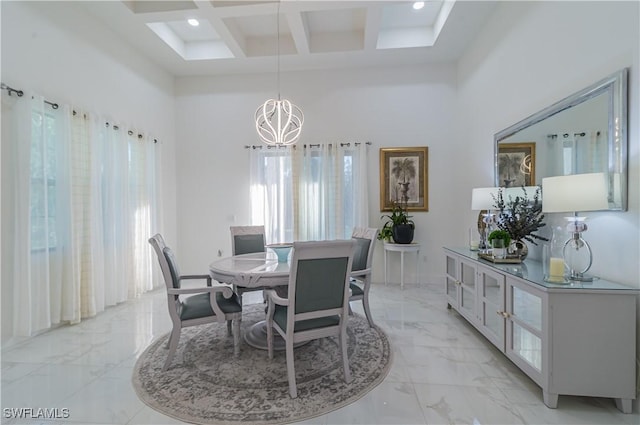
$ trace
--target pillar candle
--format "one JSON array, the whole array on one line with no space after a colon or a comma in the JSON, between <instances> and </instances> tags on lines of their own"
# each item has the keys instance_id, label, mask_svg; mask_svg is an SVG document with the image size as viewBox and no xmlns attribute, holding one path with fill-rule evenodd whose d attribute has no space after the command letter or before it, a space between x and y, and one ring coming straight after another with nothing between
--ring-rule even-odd
<instances>
[{"instance_id":1,"label":"pillar candle","mask_svg":"<svg viewBox=\"0 0 640 425\"><path fill-rule=\"evenodd\" d=\"M549 271L550 277L557 278L562 280L564 276L564 262L563 258L552 257L550 258Z\"/></svg>"}]
</instances>

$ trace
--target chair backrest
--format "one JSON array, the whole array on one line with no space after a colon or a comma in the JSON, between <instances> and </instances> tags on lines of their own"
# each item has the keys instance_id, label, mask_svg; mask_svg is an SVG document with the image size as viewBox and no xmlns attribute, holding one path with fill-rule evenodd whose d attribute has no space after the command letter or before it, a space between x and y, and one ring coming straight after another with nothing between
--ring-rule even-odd
<instances>
[{"instance_id":1,"label":"chair backrest","mask_svg":"<svg viewBox=\"0 0 640 425\"><path fill-rule=\"evenodd\" d=\"M156 234L148 240L156 253L166 286L168 288L179 288L180 282L179 278L180 274L175 257L172 251L166 244L163 238L160 234ZM166 255L168 251L169 255Z\"/></svg>"},{"instance_id":2,"label":"chair backrest","mask_svg":"<svg viewBox=\"0 0 640 425\"><path fill-rule=\"evenodd\" d=\"M177 261L173 252L170 247L166 247L162 250L166 259L170 273L170 280L172 288L180 288L180 276L181 276ZM165 276L165 281L167 280Z\"/></svg>"},{"instance_id":3,"label":"chair backrest","mask_svg":"<svg viewBox=\"0 0 640 425\"><path fill-rule=\"evenodd\" d=\"M289 283L289 301L293 300L293 308L289 308L290 314L297 314L331 310L330 314L337 314L336 309L346 310L348 306L349 290L349 273L351 269L355 244L354 240L336 240L332 241L295 242L293 248L293 255Z\"/></svg>"},{"instance_id":4,"label":"chair backrest","mask_svg":"<svg viewBox=\"0 0 640 425\"><path fill-rule=\"evenodd\" d=\"M264 226L230 226L232 249L232 255L238 255L257 252L265 252L265 230Z\"/></svg>"},{"instance_id":5,"label":"chair backrest","mask_svg":"<svg viewBox=\"0 0 640 425\"><path fill-rule=\"evenodd\" d=\"M160 234L156 234L148 240L153 247L157 255L165 283L167 289L174 288L179 288L180 282L179 278L180 274L176 261L171 249L167 247L163 238ZM167 294L168 308L171 319L174 323L174 324L180 322L179 311L181 303L178 295ZM170 255L166 255L168 251Z\"/></svg>"},{"instance_id":6,"label":"chair backrest","mask_svg":"<svg viewBox=\"0 0 640 425\"><path fill-rule=\"evenodd\" d=\"M354 255L352 270L355 271L371 268L375 243L379 230L376 228L367 228L357 227L353 229L352 235L352 239L356 241L356 249Z\"/></svg>"}]
</instances>

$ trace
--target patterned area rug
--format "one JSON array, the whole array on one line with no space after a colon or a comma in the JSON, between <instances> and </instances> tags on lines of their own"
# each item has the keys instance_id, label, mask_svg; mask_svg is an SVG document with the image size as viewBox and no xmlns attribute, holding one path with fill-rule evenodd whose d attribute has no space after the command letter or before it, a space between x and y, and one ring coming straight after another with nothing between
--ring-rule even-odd
<instances>
[{"instance_id":1,"label":"patterned area rug","mask_svg":"<svg viewBox=\"0 0 640 425\"><path fill-rule=\"evenodd\" d=\"M135 365L132 381L139 398L151 408L182 421L199 424L282 424L300 421L324 414L349 404L362 397L385 378L391 365L391 352L388 339L380 329L369 327L365 318L355 314L349 317L348 332L348 354L353 381L345 384L338 341L335 337L316 340L295 349L295 365L297 377L298 399L289 397L285 352L274 352L274 359L269 361L266 351L249 347L243 340L239 357L234 357L232 338L227 335L226 324L212 324L183 329L179 346L171 366L165 373L161 370L166 358L168 334L160 338L145 350ZM242 326L244 332L251 325L264 319L264 304L253 304L244 307Z\"/></svg>"}]
</instances>

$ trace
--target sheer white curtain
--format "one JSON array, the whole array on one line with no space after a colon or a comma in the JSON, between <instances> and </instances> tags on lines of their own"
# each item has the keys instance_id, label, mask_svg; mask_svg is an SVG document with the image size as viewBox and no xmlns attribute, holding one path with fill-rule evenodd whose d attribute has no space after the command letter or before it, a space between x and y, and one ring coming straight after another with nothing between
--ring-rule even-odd
<instances>
[{"instance_id":1,"label":"sheer white curtain","mask_svg":"<svg viewBox=\"0 0 640 425\"><path fill-rule=\"evenodd\" d=\"M13 104L10 113L3 113L3 124L11 127L9 140L3 140L3 177L7 177L14 189L10 193L14 204L11 213L2 215L3 236L3 264L10 245L11 272L3 272L3 291L7 277L11 285L8 292L12 294L12 336L29 336L60 323L77 323L83 318L92 316L110 306L152 288L152 252L147 240L156 221L155 154L156 144L148 137L110 125L105 125L105 120L84 112L72 111L68 105L54 108L39 95L27 95ZM4 242L5 235L10 238L10 242Z\"/></svg>"},{"instance_id":2,"label":"sheer white curtain","mask_svg":"<svg viewBox=\"0 0 640 425\"><path fill-rule=\"evenodd\" d=\"M268 243L298 240L316 240L348 238L354 226L368 226L368 206L367 148L365 143L327 143L289 148L255 148L250 151L251 205L253 224L264 224Z\"/></svg>"},{"instance_id":3,"label":"sheer white curtain","mask_svg":"<svg viewBox=\"0 0 640 425\"><path fill-rule=\"evenodd\" d=\"M292 200L293 187L292 182L292 147L265 148L250 148L250 184L251 216L252 224L260 225L265 224L265 239L267 243L274 243L294 240L294 212Z\"/></svg>"},{"instance_id":4,"label":"sheer white curtain","mask_svg":"<svg viewBox=\"0 0 640 425\"><path fill-rule=\"evenodd\" d=\"M41 96L32 95L17 104L14 124L16 128L14 148L16 155L12 168L16 189L13 216L15 229L14 242L13 330L15 335L30 335L62 321L77 322L80 318L79 312L74 307L74 298L77 293L74 289L73 274L72 240L70 231L71 205L69 158L71 150L69 112L67 107L52 109Z\"/></svg>"}]
</instances>

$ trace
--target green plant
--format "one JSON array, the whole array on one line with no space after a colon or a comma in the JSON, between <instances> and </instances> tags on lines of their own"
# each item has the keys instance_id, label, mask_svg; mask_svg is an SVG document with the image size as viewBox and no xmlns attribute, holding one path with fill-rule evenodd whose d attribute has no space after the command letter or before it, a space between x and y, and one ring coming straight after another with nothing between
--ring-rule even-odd
<instances>
[{"instance_id":1,"label":"green plant","mask_svg":"<svg viewBox=\"0 0 640 425\"><path fill-rule=\"evenodd\" d=\"M503 239L506 247L510 244L511 238L509 234L506 230L498 229L493 231L489 234L488 239L489 243L491 244L494 239Z\"/></svg>"},{"instance_id":2,"label":"green plant","mask_svg":"<svg viewBox=\"0 0 640 425\"><path fill-rule=\"evenodd\" d=\"M415 228L415 224L411 218L407 213L406 209L399 204L394 202L392 206L391 214L381 216L381 219L385 218L387 219L379 233L377 238L380 240L391 240L393 230L393 226L398 225L402 225L404 224L409 225L413 228Z\"/></svg>"},{"instance_id":3,"label":"green plant","mask_svg":"<svg viewBox=\"0 0 640 425\"><path fill-rule=\"evenodd\" d=\"M377 239L379 240L390 241L392 238L393 234L392 227L389 227L385 225L380 231L378 234Z\"/></svg>"},{"instance_id":4,"label":"green plant","mask_svg":"<svg viewBox=\"0 0 640 425\"><path fill-rule=\"evenodd\" d=\"M499 211L497 219L497 225L499 229L506 231L513 240L518 241L525 240L537 245L536 240L548 241L548 238L535 234L538 229L545 226L543 222L542 205L540 201L540 188L537 187L532 201L528 198L526 189L522 186L523 196L518 195L514 198L510 195L506 201L502 188L499 189L496 198L494 196L495 206Z\"/></svg>"}]
</instances>

